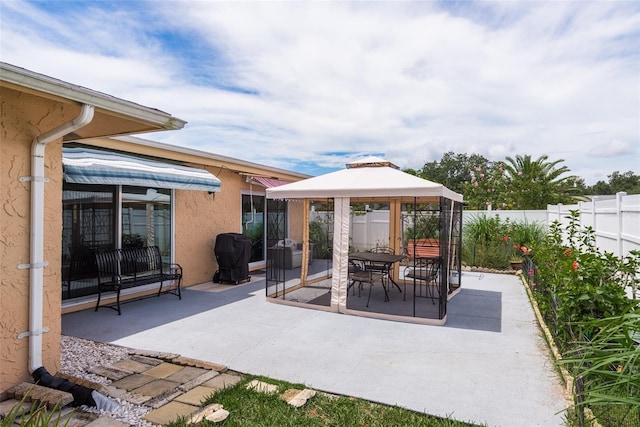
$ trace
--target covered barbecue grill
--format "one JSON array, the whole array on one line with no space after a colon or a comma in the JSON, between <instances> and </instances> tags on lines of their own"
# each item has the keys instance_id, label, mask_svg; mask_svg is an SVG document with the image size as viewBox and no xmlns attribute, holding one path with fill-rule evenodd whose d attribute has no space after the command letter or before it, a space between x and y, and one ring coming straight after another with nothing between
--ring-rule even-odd
<instances>
[{"instance_id":1,"label":"covered barbecue grill","mask_svg":"<svg viewBox=\"0 0 640 427\"><path fill-rule=\"evenodd\" d=\"M213 282L230 282L236 284L250 280L249 269L249 263L252 247L250 238L241 233L221 233L216 238L214 252L219 268L216 272L213 278Z\"/></svg>"}]
</instances>

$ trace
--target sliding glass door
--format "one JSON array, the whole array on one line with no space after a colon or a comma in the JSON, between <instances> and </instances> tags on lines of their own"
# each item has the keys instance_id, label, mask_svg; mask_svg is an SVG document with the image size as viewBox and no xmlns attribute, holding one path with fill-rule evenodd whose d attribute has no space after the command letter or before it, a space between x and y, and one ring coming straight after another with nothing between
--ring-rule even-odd
<instances>
[{"instance_id":1,"label":"sliding glass door","mask_svg":"<svg viewBox=\"0 0 640 427\"><path fill-rule=\"evenodd\" d=\"M242 233L249 237L251 240L252 247L250 263L264 261L264 241L265 195L242 194Z\"/></svg>"},{"instance_id":2,"label":"sliding glass door","mask_svg":"<svg viewBox=\"0 0 640 427\"><path fill-rule=\"evenodd\" d=\"M66 299L95 294L97 289L94 255L96 250L126 247L159 246L163 261L170 262L172 258L172 190L146 187L96 185L64 183L63 190L62 270L62 298Z\"/></svg>"},{"instance_id":3,"label":"sliding glass door","mask_svg":"<svg viewBox=\"0 0 640 427\"><path fill-rule=\"evenodd\" d=\"M169 261L171 256L171 190L128 186L122 186L122 247L151 246L159 246L163 260Z\"/></svg>"},{"instance_id":4,"label":"sliding glass door","mask_svg":"<svg viewBox=\"0 0 640 427\"><path fill-rule=\"evenodd\" d=\"M264 262L266 259L266 249L276 244L277 240L287 236L287 201L267 200L263 194L242 194L242 233L249 237L252 243L252 250L250 263ZM270 227L265 227L268 221Z\"/></svg>"}]
</instances>

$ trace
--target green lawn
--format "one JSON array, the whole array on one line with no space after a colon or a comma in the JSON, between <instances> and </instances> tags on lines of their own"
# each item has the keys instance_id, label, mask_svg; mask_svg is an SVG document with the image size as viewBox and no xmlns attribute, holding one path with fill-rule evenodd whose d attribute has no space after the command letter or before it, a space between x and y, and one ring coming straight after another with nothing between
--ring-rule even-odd
<instances>
[{"instance_id":1,"label":"green lawn","mask_svg":"<svg viewBox=\"0 0 640 427\"><path fill-rule=\"evenodd\" d=\"M478 425L439 418L391 406L372 403L364 400L318 393L301 408L294 408L281 399L280 394L289 389L305 389L304 385L288 383L267 378L248 376L234 386L217 392L207 400L207 404L218 403L231 413L224 422L215 424L204 421L203 425L234 426L276 426L280 427L293 426L378 426L383 427L394 426L465 427ZM246 384L254 379L278 385L278 393L266 394L246 389ZM173 427L186 426L186 422L182 420L171 425Z\"/></svg>"}]
</instances>

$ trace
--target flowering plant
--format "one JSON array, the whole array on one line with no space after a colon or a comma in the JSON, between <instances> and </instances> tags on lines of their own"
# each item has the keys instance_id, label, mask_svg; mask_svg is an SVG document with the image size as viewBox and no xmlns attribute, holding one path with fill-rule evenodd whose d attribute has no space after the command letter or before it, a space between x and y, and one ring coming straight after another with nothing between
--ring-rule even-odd
<instances>
[{"instance_id":1,"label":"flowering plant","mask_svg":"<svg viewBox=\"0 0 640 427\"><path fill-rule=\"evenodd\" d=\"M512 259L515 259L522 260L523 257L531 254L531 249L523 245L513 245L513 250Z\"/></svg>"},{"instance_id":2,"label":"flowering plant","mask_svg":"<svg viewBox=\"0 0 640 427\"><path fill-rule=\"evenodd\" d=\"M504 236L503 241L507 246L508 256L510 262L519 262L523 260L524 256L527 256L531 254L531 248L520 244L514 244L510 245L511 238L508 236Z\"/></svg>"},{"instance_id":3,"label":"flowering plant","mask_svg":"<svg viewBox=\"0 0 640 427\"><path fill-rule=\"evenodd\" d=\"M580 322L621 314L636 302L626 296L625 289L636 276L640 259L640 252L632 251L622 259L610 253L600 251L595 245L595 233L591 227L580 227L579 211L570 211L568 224L564 229L558 221L551 224L547 238L543 243L535 246L535 253L531 255L538 276L535 295L542 313L552 325L557 344L562 351L569 348L581 333L588 337L596 331L584 329L578 331L575 326Z\"/></svg>"}]
</instances>

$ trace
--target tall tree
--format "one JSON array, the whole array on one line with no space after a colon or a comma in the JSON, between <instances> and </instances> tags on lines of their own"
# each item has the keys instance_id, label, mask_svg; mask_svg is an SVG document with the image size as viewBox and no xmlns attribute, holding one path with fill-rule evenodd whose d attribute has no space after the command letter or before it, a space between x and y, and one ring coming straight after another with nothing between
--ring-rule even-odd
<instances>
[{"instance_id":1,"label":"tall tree","mask_svg":"<svg viewBox=\"0 0 640 427\"><path fill-rule=\"evenodd\" d=\"M640 194L640 175L635 174L633 171L629 171L622 173L616 171L609 175L608 176L608 182L602 181L598 181L595 185L587 187L586 194L595 195L604 195L615 194L619 192L625 192L628 194Z\"/></svg>"},{"instance_id":2,"label":"tall tree","mask_svg":"<svg viewBox=\"0 0 640 427\"><path fill-rule=\"evenodd\" d=\"M544 155L535 160L529 155L518 155L514 158L507 157L504 166L509 188L508 199L512 201L512 209L546 209L547 204L572 203L578 200L582 190L576 184L578 177L571 175L567 175L570 171L567 166L557 166L565 160L548 161L548 156Z\"/></svg>"},{"instance_id":3,"label":"tall tree","mask_svg":"<svg viewBox=\"0 0 640 427\"><path fill-rule=\"evenodd\" d=\"M514 158L508 157L503 161L493 162L478 154L457 154L453 152L446 152L440 160L428 162L419 170L405 169L405 171L420 177L443 184L450 189L464 195L465 203L469 209L486 209L489 205L494 209L546 209L547 204L572 203L582 199L585 188L583 180L573 175L569 175L569 169L565 166L559 166L564 160L550 161L546 155L533 160L530 155L518 155Z\"/></svg>"},{"instance_id":4,"label":"tall tree","mask_svg":"<svg viewBox=\"0 0 640 427\"><path fill-rule=\"evenodd\" d=\"M465 184L469 179L469 171L479 168L485 169L489 162L485 157L477 154L468 155L465 153L446 152L439 161L426 162L420 170L405 169L405 172L411 173L424 179L442 184L449 189L458 193L463 193Z\"/></svg>"},{"instance_id":5,"label":"tall tree","mask_svg":"<svg viewBox=\"0 0 640 427\"><path fill-rule=\"evenodd\" d=\"M513 209L513 205L509 197L509 189L507 177L505 173L505 167L503 162L489 162L483 167L477 167L469 169L467 173L468 179L464 186L464 201L469 209L485 210L490 206L495 209Z\"/></svg>"}]
</instances>

